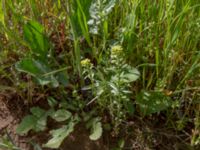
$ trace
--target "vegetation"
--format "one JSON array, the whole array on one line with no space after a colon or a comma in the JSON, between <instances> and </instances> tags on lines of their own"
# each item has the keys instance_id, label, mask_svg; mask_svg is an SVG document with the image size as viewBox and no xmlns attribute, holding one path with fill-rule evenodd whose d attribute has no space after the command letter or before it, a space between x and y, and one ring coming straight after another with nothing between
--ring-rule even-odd
<instances>
[{"instance_id":1,"label":"vegetation","mask_svg":"<svg viewBox=\"0 0 200 150\"><path fill-rule=\"evenodd\" d=\"M90 132L89 139L98 140L104 132L108 132L112 136L124 139L125 145L127 140L120 131L130 130L131 123L139 120L143 122L150 121L153 125L160 124L178 136L180 133L186 135L180 139L192 149L200 145L200 28L200 1L194 0L70 0L0 0L0 81L0 93L14 93L24 103L30 107L30 114L26 115L16 130L21 135L28 134L30 130L37 133L46 130L50 119L59 126L49 132L52 138L41 146L51 148L59 148L68 135L73 132L76 127L83 123ZM35 103L41 101L48 103L48 107L43 108ZM124 143L118 144L117 149L123 149ZM151 143L148 148L153 150L155 145Z\"/></svg>"}]
</instances>

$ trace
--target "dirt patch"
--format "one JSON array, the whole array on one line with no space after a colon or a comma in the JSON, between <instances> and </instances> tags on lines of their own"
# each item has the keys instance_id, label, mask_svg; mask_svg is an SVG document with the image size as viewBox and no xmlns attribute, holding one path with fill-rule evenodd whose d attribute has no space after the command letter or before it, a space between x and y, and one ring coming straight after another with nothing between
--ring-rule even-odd
<instances>
[{"instance_id":1,"label":"dirt patch","mask_svg":"<svg viewBox=\"0 0 200 150\"><path fill-rule=\"evenodd\" d=\"M2 97L0 97L0 131L7 127L10 123L11 125L11 123L14 119L9 110L4 102Z\"/></svg>"},{"instance_id":2,"label":"dirt patch","mask_svg":"<svg viewBox=\"0 0 200 150\"><path fill-rule=\"evenodd\" d=\"M28 138L26 137L22 137L16 134L16 129L18 124L26 112L26 108L23 108L23 106L16 98L14 100L12 97L12 100L7 98L4 96L0 96L0 135L6 134L10 137L9 138L14 145L21 148L23 150L28 150L30 149L30 145L26 142ZM21 105L22 107L20 107Z\"/></svg>"},{"instance_id":3,"label":"dirt patch","mask_svg":"<svg viewBox=\"0 0 200 150\"><path fill-rule=\"evenodd\" d=\"M188 145L189 141L184 141L187 139L187 135L173 131L168 129L164 126L165 122L165 117L162 122L162 118L158 122L146 119L133 118L125 124L123 124L122 131L120 131L119 137L112 137L110 132L105 132L101 139L97 141L91 141L89 138L89 131L86 129L84 124L79 124L75 127L74 132L67 137L58 150L107 150L112 149L109 147L116 147L120 138L125 141L124 149L131 150L148 150L152 149L173 150L180 150L184 149L199 150L199 147L195 148ZM14 95L9 97L5 96L0 96L0 136L6 134L14 145L18 147L22 150L34 150L34 146L29 143L33 142L41 145L47 142L51 138L48 131L57 128L57 124L52 123L48 122L48 128L43 132L35 133L31 132L25 136L20 136L16 134L16 130L17 126L22 119L25 115L29 114L30 107L24 104L24 101L20 100L20 98L16 98L16 95ZM37 102L37 106L42 107L46 101L41 101L41 104ZM42 148L42 150L49 150L51 149Z\"/></svg>"},{"instance_id":4,"label":"dirt patch","mask_svg":"<svg viewBox=\"0 0 200 150\"><path fill-rule=\"evenodd\" d=\"M58 150L109 150L108 146L109 147L106 143L104 138L102 138L99 140L95 141L91 141L89 138L89 133L83 125L78 124L75 128L73 132L66 138ZM37 143L40 145L41 145L47 142L50 137L49 134L42 132L44 133L40 133L34 138L36 143ZM45 148L41 149L44 150L49 150L51 149Z\"/></svg>"},{"instance_id":5,"label":"dirt patch","mask_svg":"<svg viewBox=\"0 0 200 150\"><path fill-rule=\"evenodd\" d=\"M9 98L9 99L4 96L0 96L0 136L6 134L10 137L9 138L14 145L18 147L22 150L32 150L34 149L32 145L31 146L30 141L32 141L41 145L48 141L50 137L47 131L42 132L35 134L37 133L30 133L26 136L20 136L16 134L16 130L17 126L24 116L28 114L29 110L28 106L24 105L22 101L17 100L13 98ZM104 142L103 138L97 141L91 141L89 138L89 133L83 125L77 125L73 133L68 137L66 139L63 143L59 149L60 150L106 150L110 149L104 144ZM42 148L42 150L51 150L46 148Z\"/></svg>"},{"instance_id":6,"label":"dirt patch","mask_svg":"<svg viewBox=\"0 0 200 150\"><path fill-rule=\"evenodd\" d=\"M101 140L95 141L91 141L89 138L89 134L86 130L84 126L79 125L71 135L67 138L63 144L62 143L61 149L66 150L106 150L110 149L105 145L103 138L99 139ZM71 144L72 142L73 144L73 145Z\"/></svg>"}]
</instances>

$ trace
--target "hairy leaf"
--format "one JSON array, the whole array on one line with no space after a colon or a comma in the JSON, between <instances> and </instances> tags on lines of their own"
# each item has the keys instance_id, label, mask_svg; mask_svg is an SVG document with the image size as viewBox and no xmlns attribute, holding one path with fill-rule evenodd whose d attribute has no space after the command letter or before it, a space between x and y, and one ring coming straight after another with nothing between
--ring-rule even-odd
<instances>
[{"instance_id":1,"label":"hairy leaf","mask_svg":"<svg viewBox=\"0 0 200 150\"><path fill-rule=\"evenodd\" d=\"M28 133L31 129L34 129L35 125L36 121L37 123L37 118L35 116L29 115L25 117L17 128L16 132L21 135Z\"/></svg>"},{"instance_id":2,"label":"hairy leaf","mask_svg":"<svg viewBox=\"0 0 200 150\"><path fill-rule=\"evenodd\" d=\"M74 130L75 123L71 121L68 125L66 125L61 128L54 130L53 130L50 132L53 137L44 145L44 147L53 148L59 148L64 139Z\"/></svg>"},{"instance_id":3,"label":"hairy leaf","mask_svg":"<svg viewBox=\"0 0 200 150\"><path fill-rule=\"evenodd\" d=\"M100 122L99 118L96 118L92 119L88 125L89 127L91 123L92 130L91 128L91 132L92 131L89 137L91 140L98 140L101 136L103 131L101 122Z\"/></svg>"},{"instance_id":4,"label":"hairy leaf","mask_svg":"<svg viewBox=\"0 0 200 150\"><path fill-rule=\"evenodd\" d=\"M72 115L69 111L62 109L60 109L56 111L52 116L52 118L59 122L62 121L64 121L70 118Z\"/></svg>"},{"instance_id":5,"label":"hairy leaf","mask_svg":"<svg viewBox=\"0 0 200 150\"><path fill-rule=\"evenodd\" d=\"M124 74L124 78L126 78L128 82L132 82L137 80L138 79L140 75L139 71L135 68L132 68L132 69L127 72L129 73Z\"/></svg>"},{"instance_id":6,"label":"hairy leaf","mask_svg":"<svg viewBox=\"0 0 200 150\"><path fill-rule=\"evenodd\" d=\"M52 110L46 111L38 107L34 107L30 109L32 110L31 111L32 115L29 115L25 117L24 118L22 121L19 125L17 129L17 133L21 134L25 134L29 132L31 130L37 131L41 131L45 129L46 128L47 118L52 112L50 111Z\"/></svg>"}]
</instances>

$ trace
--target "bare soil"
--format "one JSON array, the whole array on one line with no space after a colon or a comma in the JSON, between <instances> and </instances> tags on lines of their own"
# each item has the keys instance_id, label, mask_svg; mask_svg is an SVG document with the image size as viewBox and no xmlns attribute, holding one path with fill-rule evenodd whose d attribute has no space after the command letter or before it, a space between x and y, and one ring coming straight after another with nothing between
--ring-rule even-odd
<instances>
[{"instance_id":1,"label":"bare soil","mask_svg":"<svg viewBox=\"0 0 200 150\"><path fill-rule=\"evenodd\" d=\"M186 134L176 132L172 130L167 129L164 124L165 118L155 119L150 119L132 118L132 120L129 120L122 128L119 134L119 138L111 136L111 134L105 132L101 139L97 141L91 141L89 138L89 131L87 131L84 125L77 125L73 133L66 139L58 150L112 150L112 148L117 146L119 139L123 139L125 142L124 148L119 150L199 150L200 147L190 147L188 137ZM22 150L35 150L31 142L41 145L48 141L50 137L47 131L41 132L36 134L32 132L25 136L20 136L16 134L16 130L17 126L22 119L25 115L29 114L30 105L25 105L23 101L16 97L16 95L5 96L0 94L0 137L5 134L7 134L14 145L18 147ZM55 127L57 125L49 124L50 129ZM37 106L43 105L44 101L42 104L37 104ZM51 150L49 149L41 148L44 150Z\"/></svg>"},{"instance_id":2,"label":"bare soil","mask_svg":"<svg viewBox=\"0 0 200 150\"><path fill-rule=\"evenodd\" d=\"M20 105L23 106L22 104L21 104L15 99L10 100L4 96L0 96L0 135L7 134L9 137L12 143L23 150L28 150L31 148L29 144L27 144L28 137L23 137L16 134L16 129L18 124L27 111L27 108L19 107Z\"/></svg>"},{"instance_id":3,"label":"bare soil","mask_svg":"<svg viewBox=\"0 0 200 150\"><path fill-rule=\"evenodd\" d=\"M17 126L23 117L28 114L28 112L29 108L21 102L13 98L9 99L4 96L0 96L0 136L4 135L2 134L7 134L14 145L18 147L22 150L32 150L34 149L32 145L31 146L30 141L35 141L33 142L38 143L41 145L48 140L49 136L47 132L43 132L36 134L30 134L26 136L20 136L16 134L16 130ZM103 139L103 138L97 141L92 141L89 139L89 135L88 131L84 128L84 126L79 125L75 130L63 143L60 149L58 150L108 150L108 147L104 144ZM49 150L47 149L42 149L45 150Z\"/></svg>"}]
</instances>

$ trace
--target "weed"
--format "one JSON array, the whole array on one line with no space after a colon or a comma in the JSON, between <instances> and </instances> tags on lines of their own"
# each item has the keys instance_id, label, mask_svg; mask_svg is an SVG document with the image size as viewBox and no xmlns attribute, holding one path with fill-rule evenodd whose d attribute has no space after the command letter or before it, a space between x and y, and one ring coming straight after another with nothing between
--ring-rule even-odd
<instances>
[{"instance_id":1,"label":"weed","mask_svg":"<svg viewBox=\"0 0 200 150\"><path fill-rule=\"evenodd\" d=\"M19 133L27 133L31 130L38 132L44 131L48 125L47 121L49 117L63 127L51 131L52 138L44 147L58 148L64 139L74 130L74 126L81 122L86 123L86 128L91 130L90 139L95 140L100 138L104 129L103 123L109 124L117 134L124 129L122 125L127 124L135 118L148 119L154 122L164 118L162 123L167 129L171 128L175 131L185 133L190 141L190 145L195 146L200 145L199 108L199 71L200 55L199 51L200 45L200 4L198 0L168 0L164 1L146 0L65 0L46 1L36 0L0 0L0 78L1 82L0 93L7 96L11 91L16 94L29 105L40 99L39 95L49 103L49 109L43 109L37 106L30 109L30 115L26 116L18 128ZM121 150L125 145L122 139L118 146Z\"/></svg>"}]
</instances>

